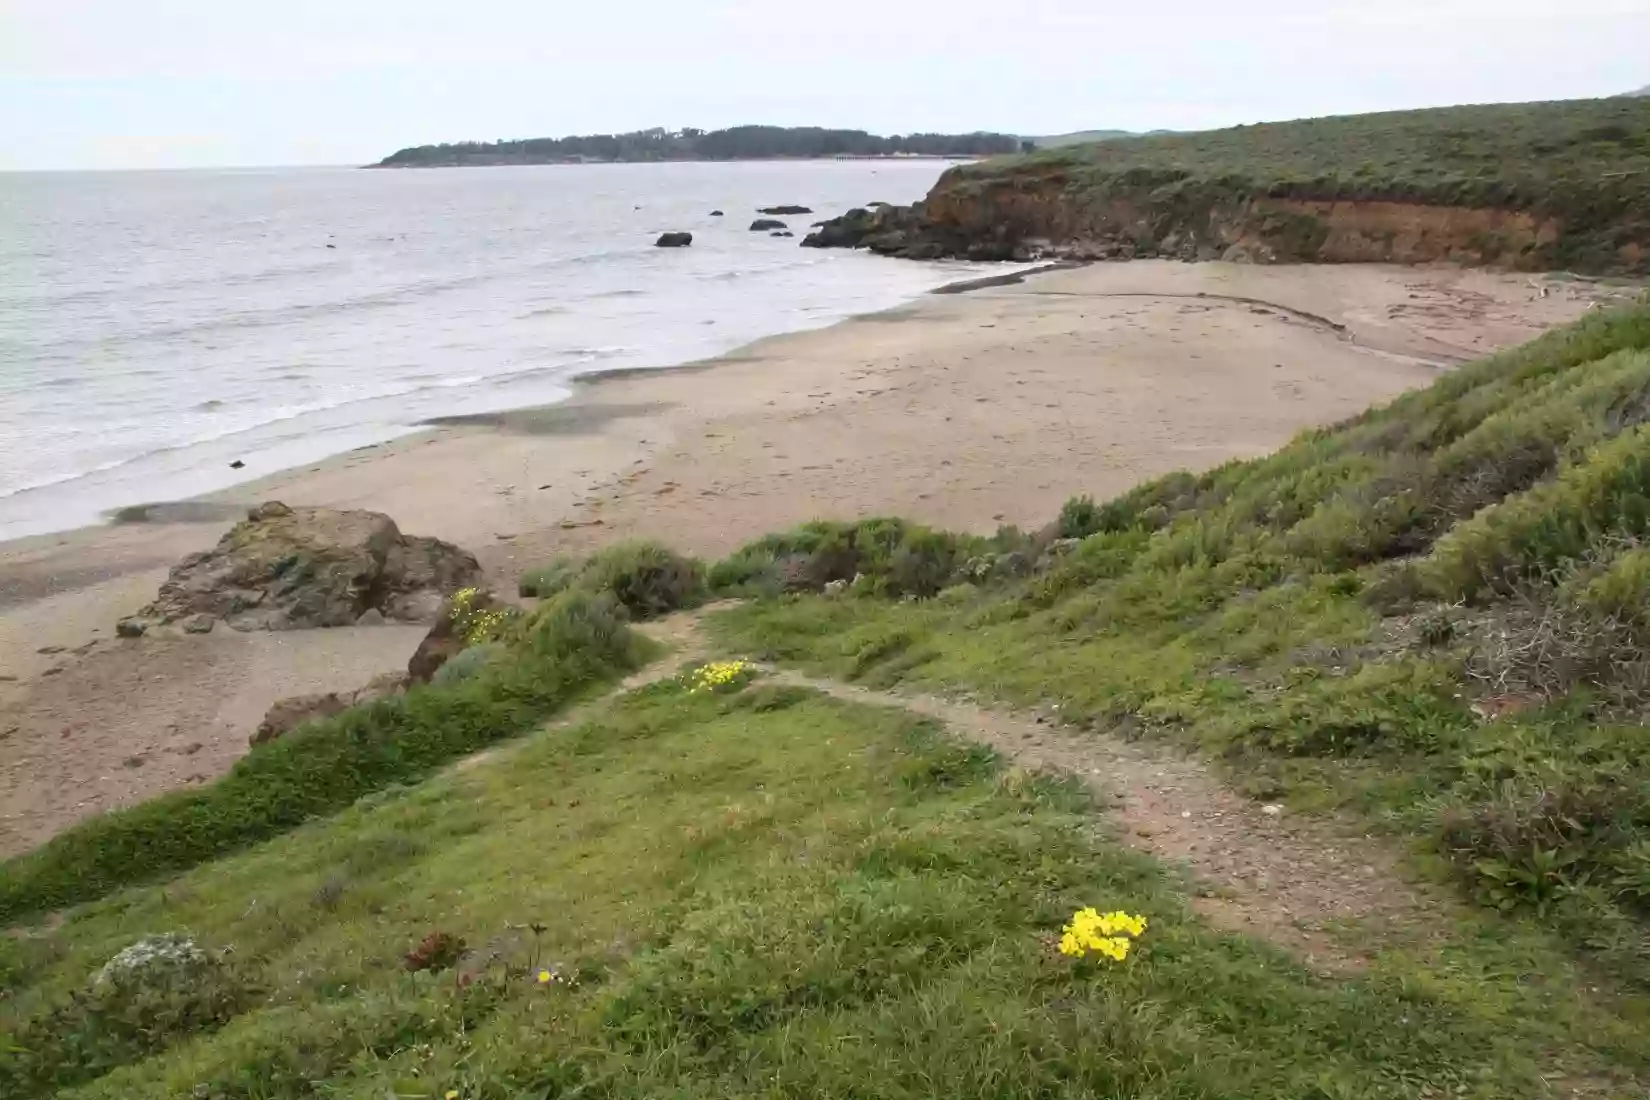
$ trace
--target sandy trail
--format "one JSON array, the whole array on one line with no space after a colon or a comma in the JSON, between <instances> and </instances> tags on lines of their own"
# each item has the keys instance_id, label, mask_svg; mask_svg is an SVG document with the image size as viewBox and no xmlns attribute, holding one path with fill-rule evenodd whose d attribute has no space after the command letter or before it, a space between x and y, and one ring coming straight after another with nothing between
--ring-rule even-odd
<instances>
[{"instance_id":1,"label":"sandy trail","mask_svg":"<svg viewBox=\"0 0 1650 1100\"><path fill-rule=\"evenodd\" d=\"M1093 266L921 302L819 331L765 340L710 364L600 378L563 405L448 426L241 486L192 509L194 522L145 522L93 528L0 545L0 855L35 844L81 817L221 773L237 758L263 709L285 694L353 687L404 663L417 637L395 627L252 636L221 630L203 639L112 639L114 621L150 600L168 565L218 539L235 507L264 499L388 512L407 532L438 535L473 550L500 585L557 552L580 552L625 536L653 536L706 556L806 519L891 512L958 529L989 530L1001 522L1040 526L1074 493L1108 497L1154 475L1268 453L1304 428L1336 420L1430 380L1457 360L1520 342L1585 310L1589 300L1565 287L1542 298L1523 275L1384 267L1260 267L1152 262ZM172 744L202 746L173 759Z\"/></svg>"}]
</instances>

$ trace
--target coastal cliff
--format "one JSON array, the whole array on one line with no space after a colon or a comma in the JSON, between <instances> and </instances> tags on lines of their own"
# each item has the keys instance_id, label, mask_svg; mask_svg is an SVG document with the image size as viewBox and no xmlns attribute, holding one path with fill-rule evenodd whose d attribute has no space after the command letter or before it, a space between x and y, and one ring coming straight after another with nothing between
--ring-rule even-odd
<instances>
[{"instance_id":1,"label":"coastal cliff","mask_svg":"<svg viewBox=\"0 0 1650 1100\"><path fill-rule=\"evenodd\" d=\"M823 225L803 243L816 247L864 247L882 254L921 259L952 257L980 260L1173 258L1287 262L1451 262L1532 270L1563 268L1592 273L1650 274L1650 104L1641 99L1461 108L1239 127L1227 131L1118 140L960 166L946 172L924 200L912 206L857 210Z\"/></svg>"}]
</instances>

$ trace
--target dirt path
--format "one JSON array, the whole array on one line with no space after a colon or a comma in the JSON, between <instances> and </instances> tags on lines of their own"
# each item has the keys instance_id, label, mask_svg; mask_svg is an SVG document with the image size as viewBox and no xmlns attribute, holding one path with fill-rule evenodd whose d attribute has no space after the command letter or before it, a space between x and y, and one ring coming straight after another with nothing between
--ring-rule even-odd
<instances>
[{"instance_id":1,"label":"dirt path","mask_svg":"<svg viewBox=\"0 0 1650 1100\"><path fill-rule=\"evenodd\" d=\"M1106 799L1126 845L1183 869L1193 890L1193 906L1209 923L1226 931L1259 937L1290 949L1316 970L1335 972L1361 967L1387 932L1401 928L1413 935L1434 921L1448 900L1422 896L1399 872L1389 847L1336 819L1295 817L1278 806L1263 806L1231 790L1201 762L1165 748L1056 724L1047 718L993 710L929 695L879 691L763 665L772 678L852 702L901 708L940 721L955 734L991 747L1019 767L1075 775ZM644 683L663 678L713 651L696 626L709 608L646 625L643 632L674 647L673 657L641 675Z\"/></svg>"},{"instance_id":2,"label":"dirt path","mask_svg":"<svg viewBox=\"0 0 1650 1100\"><path fill-rule=\"evenodd\" d=\"M1197 760L1147 745L925 695L894 694L774 669L778 681L809 687L839 699L902 708L943 722L953 733L992 747L1020 767L1072 774L1109 800L1127 845L1184 869L1194 889L1193 906L1209 923L1226 931L1256 936L1289 948L1317 970L1357 967L1368 955L1360 941L1378 939L1381 932L1395 926L1416 926L1422 913L1436 913L1438 901L1422 900L1396 869L1395 860L1382 844L1337 821L1291 816L1278 806L1263 806L1232 791Z\"/></svg>"}]
</instances>

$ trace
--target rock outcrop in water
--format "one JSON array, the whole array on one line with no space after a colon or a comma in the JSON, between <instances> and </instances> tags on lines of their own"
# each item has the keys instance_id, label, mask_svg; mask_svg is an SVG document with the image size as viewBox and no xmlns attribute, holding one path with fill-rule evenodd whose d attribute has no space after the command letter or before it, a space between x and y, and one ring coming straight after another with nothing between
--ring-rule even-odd
<instances>
[{"instance_id":1,"label":"rock outcrop in water","mask_svg":"<svg viewBox=\"0 0 1650 1100\"><path fill-rule=\"evenodd\" d=\"M784 230L788 228L784 221L768 218L753 220L748 229L753 232L764 231Z\"/></svg>"},{"instance_id":2,"label":"rock outcrop in water","mask_svg":"<svg viewBox=\"0 0 1650 1100\"><path fill-rule=\"evenodd\" d=\"M689 232L665 232L655 242L655 247L668 248L688 247L692 245L693 235Z\"/></svg>"},{"instance_id":3,"label":"rock outcrop in water","mask_svg":"<svg viewBox=\"0 0 1650 1100\"><path fill-rule=\"evenodd\" d=\"M173 569L154 602L119 627L123 637L141 634L150 625L175 623L203 614L239 630L279 630L352 625L371 610L392 621L433 623L447 594L478 582L482 571L473 555L440 539L404 535L388 516L373 512L291 507L274 501L256 507L211 550L189 556Z\"/></svg>"}]
</instances>

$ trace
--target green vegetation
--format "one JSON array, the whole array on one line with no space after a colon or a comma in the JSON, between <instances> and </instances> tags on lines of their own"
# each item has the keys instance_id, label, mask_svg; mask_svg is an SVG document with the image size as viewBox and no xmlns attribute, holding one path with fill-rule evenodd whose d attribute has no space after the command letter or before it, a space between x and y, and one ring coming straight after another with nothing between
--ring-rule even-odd
<instances>
[{"instance_id":1,"label":"green vegetation","mask_svg":"<svg viewBox=\"0 0 1650 1100\"><path fill-rule=\"evenodd\" d=\"M1650 304L1588 319L1453 373L1433 386L1333 428L1308 433L1272 457L1159 479L1105 504L1073 500L1050 533L1082 538L1062 556L1042 555L1034 577L980 585L979 563L938 600L915 603L812 596L751 604L716 620L726 641L749 652L877 684L905 681L968 690L1026 706L1055 700L1073 720L1179 739L1224 762L1244 788L1287 797L1303 809L1338 804L1428 843L1477 900L1542 921L1631 983L1650 986L1650 756L1645 750L1650 695L1650 315Z\"/></svg>"},{"instance_id":2,"label":"green vegetation","mask_svg":"<svg viewBox=\"0 0 1650 1100\"><path fill-rule=\"evenodd\" d=\"M910 155L964 157L1008 153L1021 148L1018 138L1000 134L917 134L884 138L858 130L749 125L710 131L690 128L672 132L659 128L615 135L607 134L492 142L467 142L411 147L400 150L380 162L379 167L419 167L577 162L712 160Z\"/></svg>"},{"instance_id":3,"label":"green vegetation","mask_svg":"<svg viewBox=\"0 0 1650 1100\"><path fill-rule=\"evenodd\" d=\"M1650 98L1630 98L1457 107L1276 122L1207 132L1165 134L1070 145L953 168L935 189L959 193L997 185L1022 190L1036 181L1051 184L1090 203L1126 197L1149 218L1179 227L1189 213L1253 198L1357 199L1525 210L1562 219L1563 233L1526 260L1533 267L1650 272Z\"/></svg>"},{"instance_id":4,"label":"green vegetation","mask_svg":"<svg viewBox=\"0 0 1650 1100\"><path fill-rule=\"evenodd\" d=\"M1322 979L1268 946L1211 932L1194 918L1178 885L1104 833L1076 785L1014 772L900 711L850 705L758 681L732 693L692 694L685 679L640 690L581 727L544 734L501 759L383 794L257 849L81 909L48 935L0 939L0 962L14 995L0 1002L0 1094L16 1098L236 1100L571 1097L1124 1096L1153 1100L1554 1096L1543 1079L1604 1081L1603 1067L1644 1068L1643 1034L1566 986L1576 978L1524 937L1441 931L1437 958L1386 956L1362 974ZM236 962L202 990L192 1035L161 1027L139 1042L84 1044L79 1035L109 1033L84 990L105 960L155 928L187 928L202 949ZM1142 914L1148 922L1125 962L1067 959L1055 949L1062 925L1085 905Z\"/></svg>"},{"instance_id":5,"label":"green vegetation","mask_svg":"<svg viewBox=\"0 0 1650 1100\"><path fill-rule=\"evenodd\" d=\"M583 561L558 560L523 582L542 602L457 656L440 683L309 726L252 752L220 783L93 820L0 867L0 913L13 922L63 904L79 907L0 940L0 1096L241 1100L353 1098L1124 1096L1154 1100L1631 1097L1650 1076L1650 418L1650 300L1549 334L1258 460L1161 478L1109 502L1075 497L1043 531L960 536L893 519L816 524L756 541L708 569L653 543L623 543ZM1360 945L1358 970L1319 974L1277 947L1205 925L1186 882L1128 850L1075 779L1025 773L902 709L843 702L765 678L738 650L872 685L918 683L1029 706L1053 703L1076 728L1175 741L1218 761L1238 789L1310 813L1334 806L1415 851L1415 874L1450 877L1479 907L1436 905L1393 925L1328 930ZM642 645L623 620L696 604L710 591L749 599L708 619L729 651L462 769L444 764L534 725L640 662Z\"/></svg>"},{"instance_id":6,"label":"green vegetation","mask_svg":"<svg viewBox=\"0 0 1650 1100\"><path fill-rule=\"evenodd\" d=\"M518 584L521 596L547 599L567 590L610 595L636 617L648 618L695 605L703 599L705 584L702 565L651 540L631 540L608 546L585 560L561 556L546 566L525 573Z\"/></svg>"},{"instance_id":7,"label":"green vegetation","mask_svg":"<svg viewBox=\"0 0 1650 1100\"><path fill-rule=\"evenodd\" d=\"M859 581L858 591L882 595L926 597L935 595L947 582L963 539L896 519L876 518L853 523L815 522L788 533L764 537L714 566L709 575L710 585L721 593L733 595L775 595L786 592L821 590L828 584Z\"/></svg>"},{"instance_id":8,"label":"green vegetation","mask_svg":"<svg viewBox=\"0 0 1650 1100\"><path fill-rule=\"evenodd\" d=\"M573 592L547 604L527 618L508 654L462 676L310 723L279 739L254 748L220 781L90 819L39 847L0 866L0 918L10 919L102 896L121 887L166 876L267 839L396 784L416 781L455 759L532 728L575 699L636 665L642 652L611 598Z\"/></svg>"}]
</instances>

